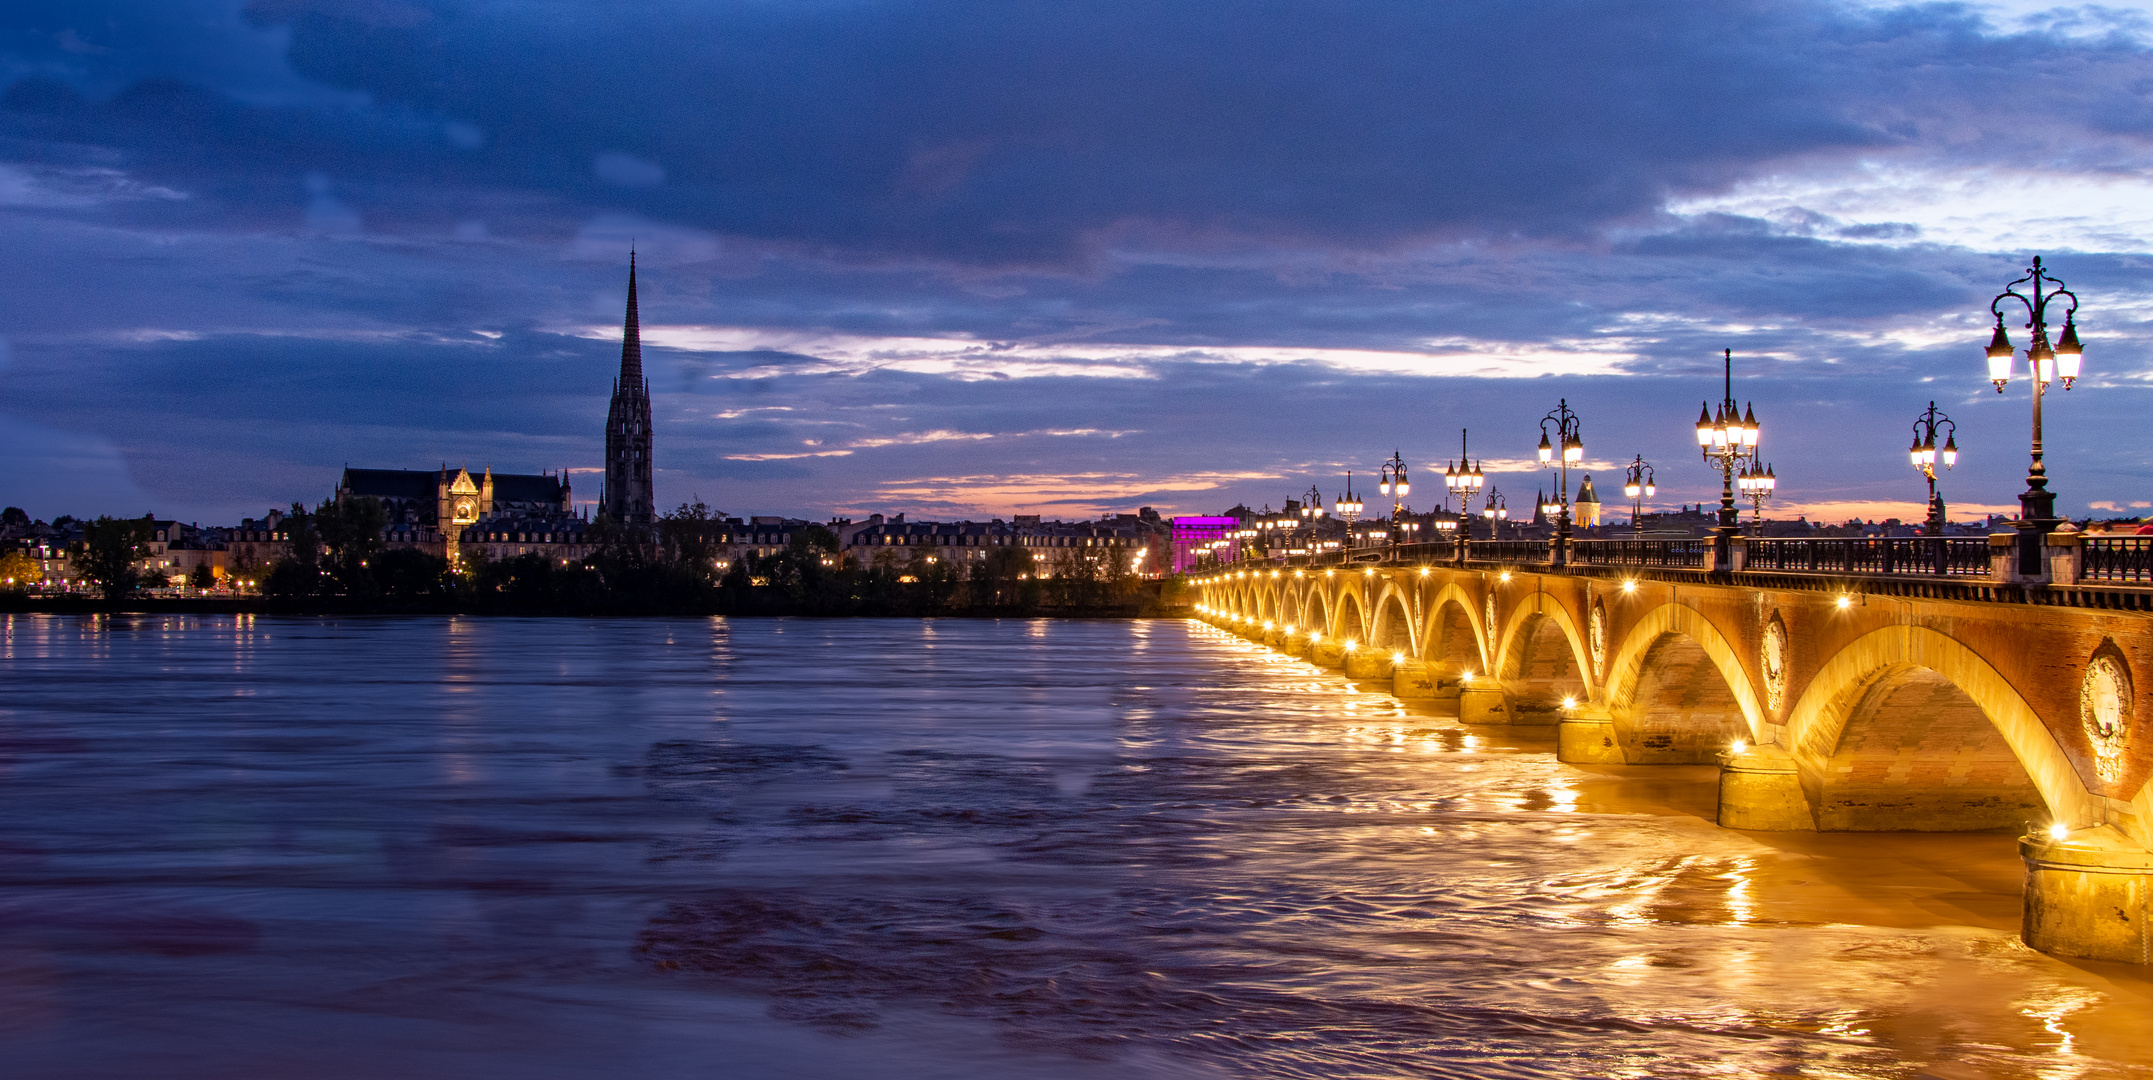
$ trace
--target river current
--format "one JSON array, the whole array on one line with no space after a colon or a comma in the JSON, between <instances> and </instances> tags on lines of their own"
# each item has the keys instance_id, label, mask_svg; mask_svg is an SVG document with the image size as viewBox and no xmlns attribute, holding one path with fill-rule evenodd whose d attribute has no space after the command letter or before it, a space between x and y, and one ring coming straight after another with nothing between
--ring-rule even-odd
<instances>
[{"instance_id":1,"label":"river current","mask_svg":"<svg viewBox=\"0 0 2153 1080\"><path fill-rule=\"evenodd\" d=\"M1745 834L1716 828L1710 768L1562 766L1546 730L1467 727L1200 625L1175 621L342 619L0 616L0 1074L9 1077L1823 1077L2153 1077L2153 985L2140 969L2051 959L2016 942L2021 870L2009 835Z\"/></svg>"}]
</instances>

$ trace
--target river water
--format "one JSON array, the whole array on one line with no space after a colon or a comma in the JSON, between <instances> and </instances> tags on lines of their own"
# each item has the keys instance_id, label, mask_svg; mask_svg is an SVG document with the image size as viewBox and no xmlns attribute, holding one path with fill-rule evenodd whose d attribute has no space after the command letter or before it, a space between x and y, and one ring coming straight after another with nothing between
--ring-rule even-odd
<instances>
[{"instance_id":1,"label":"river water","mask_svg":"<svg viewBox=\"0 0 2153 1080\"><path fill-rule=\"evenodd\" d=\"M2153 1077L2153 986L2138 969L2049 959L2016 943L2020 871L2009 835L1745 835L1716 828L1709 768L1578 768L1555 763L1545 731L1464 727L1197 624L1169 621L308 619L0 616L0 1074L9 1077L1798 1077Z\"/></svg>"}]
</instances>

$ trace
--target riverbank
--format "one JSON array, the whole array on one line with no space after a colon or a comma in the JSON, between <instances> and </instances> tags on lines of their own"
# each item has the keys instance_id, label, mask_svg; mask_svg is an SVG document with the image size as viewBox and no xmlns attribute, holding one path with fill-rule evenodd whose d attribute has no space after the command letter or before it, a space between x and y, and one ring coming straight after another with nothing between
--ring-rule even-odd
<instances>
[{"instance_id":1,"label":"riverbank","mask_svg":"<svg viewBox=\"0 0 2153 1080\"><path fill-rule=\"evenodd\" d=\"M90 593L41 594L0 592L0 613L51 614L320 615L476 615L580 617L716 616L739 617L927 617L994 618L1029 617L1112 619L1189 617L1193 610L1164 582L1152 581L1113 601L1083 604L971 604L929 596L824 597L798 598L758 587L744 596L721 589L677 596L596 596L444 595L412 598L390 597L221 595L179 596L136 595L113 600Z\"/></svg>"}]
</instances>

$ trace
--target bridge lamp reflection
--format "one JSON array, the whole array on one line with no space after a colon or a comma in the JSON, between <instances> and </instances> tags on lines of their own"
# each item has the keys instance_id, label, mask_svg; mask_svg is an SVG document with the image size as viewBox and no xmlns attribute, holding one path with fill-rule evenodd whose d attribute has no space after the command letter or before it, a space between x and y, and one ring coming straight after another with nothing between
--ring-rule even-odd
<instances>
[{"instance_id":1,"label":"bridge lamp reflection","mask_svg":"<svg viewBox=\"0 0 2153 1080\"><path fill-rule=\"evenodd\" d=\"M1573 697L1567 696L1562 699L1561 706L1564 710L1574 710L1577 706L1577 700Z\"/></svg>"},{"instance_id":2,"label":"bridge lamp reflection","mask_svg":"<svg viewBox=\"0 0 2153 1080\"><path fill-rule=\"evenodd\" d=\"M1851 608L1852 604L1852 598L1848 595L1842 594L1835 599L1835 606L1840 610L1847 610Z\"/></svg>"},{"instance_id":3,"label":"bridge lamp reflection","mask_svg":"<svg viewBox=\"0 0 2153 1080\"><path fill-rule=\"evenodd\" d=\"M1355 651L1357 647L1357 643L1353 639L1348 639L1343 643L1342 648L1347 652Z\"/></svg>"},{"instance_id":4,"label":"bridge lamp reflection","mask_svg":"<svg viewBox=\"0 0 2153 1080\"><path fill-rule=\"evenodd\" d=\"M1626 580L1621 583L1621 591L1627 594L1635 593L1637 586L1635 580Z\"/></svg>"},{"instance_id":5,"label":"bridge lamp reflection","mask_svg":"<svg viewBox=\"0 0 2153 1080\"><path fill-rule=\"evenodd\" d=\"M1745 740L1737 739L1730 744L1730 748L1733 753L1738 755L1746 752L1749 747Z\"/></svg>"},{"instance_id":6,"label":"bridge lamp reflection","mask_svg":"<svg viewBox=\"0 0 2153 1080\"><path fill-rule=\"evenodd\" d=\"M1507 570L1499 574L1498 581L1506 583L1510 581L1512 575Z\"/></svg>"},{"instance_id":7,"label":"bridge lamp reflection","mask_svg":"<svg viewBox=\"0 0 2153 1080\"><path fill-rule=\"evenodd\" d=\"M1392 655L1392 662L1394 665L1403 663L1406 655L1401 651L1395 651Z\"/></svg>"},{"instance_id":8,"label":"bridge lamp reflection","mask_svg":"<svg viewBox=\"0 0 2153 1080\"><path fill-rule=\"evenodd\" d=\"M2049 836L2055 840L2062 840L2067 838L2070 831L2068 827L2062 823L2058 822L2051 825L2048 830Z\"/></svg>"}]
</instances>

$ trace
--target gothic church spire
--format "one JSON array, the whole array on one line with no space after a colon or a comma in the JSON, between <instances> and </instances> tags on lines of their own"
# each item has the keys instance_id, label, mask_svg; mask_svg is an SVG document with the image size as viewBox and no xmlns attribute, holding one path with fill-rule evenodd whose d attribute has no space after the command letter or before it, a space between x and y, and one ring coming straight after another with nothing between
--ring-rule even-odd
<instances>
[{"instance_id":1,"label":"gothic church spire","mask_svg":"<svg viewBox=\"0 0 2153 1080\"><path fill-rule=\"evenodd\" d=\"M631 250L631 261L624 327L624 338L620 372L621 385L640 385L643 381L635 264L635 253Z\"/></svg>"},{"instance_id":2,"label":"gothic church spire","mask_svg":"<svg viewBox=\"0 0 2153 1080\"><path fill-rule=\"evenodd\" d=\"M625 315L621 368L614 388L607 421L605 482L602 496L607 515L618 524L645 528L656 521L653 483L651 409L648 385L642 366L634 257L631 251L630 281Z\"/></svg>"}]
</instances>

